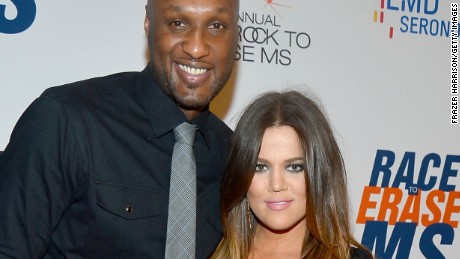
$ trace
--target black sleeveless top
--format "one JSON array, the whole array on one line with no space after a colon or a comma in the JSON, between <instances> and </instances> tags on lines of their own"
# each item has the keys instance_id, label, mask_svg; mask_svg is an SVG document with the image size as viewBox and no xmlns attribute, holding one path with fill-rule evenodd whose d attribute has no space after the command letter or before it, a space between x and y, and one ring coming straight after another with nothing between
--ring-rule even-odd
<instances>
[{"instance_id":1,"label":"black sleeveless top","mask_svg":"<svg viewBox=\"0 0 460 259\"><path fill-rule=\"evenodd\" d=\"M350 259L367 259L372 258L367 251L354 247L352 247L350 251L351 254Z\"/></svg>"}]
</instances>

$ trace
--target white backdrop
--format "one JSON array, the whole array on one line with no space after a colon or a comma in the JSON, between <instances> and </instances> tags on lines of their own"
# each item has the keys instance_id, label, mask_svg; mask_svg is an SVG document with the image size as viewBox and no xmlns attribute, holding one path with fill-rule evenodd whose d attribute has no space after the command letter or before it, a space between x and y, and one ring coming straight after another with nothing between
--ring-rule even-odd
<instances>
[{"instance_id":1,"label":"white backdrop","mask_svg":"<svg viewBox=\"0 0 460 259\"><path fill-rule=\"evenodd\" d=\"M370 0L366 1L346 0L242 0L240 15L241 31L237 64L231 81L211 105L212 110L233 127L242 108L257 95L265 91L292 88L306 89L321 99L334 126L347 166L356 238L369 246L382 258L458 258L460 209L459 175L460 165L460 125L451 124L451 97L458 95L451 94L451 2L436 0ZM145 0L114 1L66 0L0 0L0 151L5 148L14 125L27 106L46 88L91 77L132 70L142 70L146 64L146 42L143 30Z\"/></svg>"}]
</instances>

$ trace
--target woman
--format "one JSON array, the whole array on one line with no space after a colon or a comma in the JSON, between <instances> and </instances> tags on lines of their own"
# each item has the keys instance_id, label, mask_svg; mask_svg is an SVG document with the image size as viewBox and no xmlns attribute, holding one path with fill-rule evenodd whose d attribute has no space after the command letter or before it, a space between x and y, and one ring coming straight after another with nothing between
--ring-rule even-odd
<instances>
[{"instance_id":1,"label":"woman","mask_svg":"<svg viewBox=\"0 0 460 259\"><path fill-rule=\"evenodd\" d=\"M247 107L236 127L233 137L230 155L221 185L221 208L224 236L212 257L237 259L246 258L344 258L372 258L371 253L354 239L350 229L346 176L342 157L327 119L318 105L301 93L294 91L280 93L272 92L262 95Z\"/></svg>"}]
</instances>

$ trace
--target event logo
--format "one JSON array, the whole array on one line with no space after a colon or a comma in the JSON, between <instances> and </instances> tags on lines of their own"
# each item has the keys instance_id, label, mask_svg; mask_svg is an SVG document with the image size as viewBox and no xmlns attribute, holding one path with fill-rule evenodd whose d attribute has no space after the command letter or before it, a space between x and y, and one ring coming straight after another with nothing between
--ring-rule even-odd
<instances>
[{"instance_id":1,"label":"event logo","mask_svg":"<svg viewBox=\"0 0 460 259\"><path fill-rule=\"evenodd\" d=\"M13 34L22 32L29 28L33 23L35 19L36 15L36 5L34 0L0 0L0 33Z\"/></svg>"},{"instance_id":2,"label":"event logo","mask_svg":"<svg viewBox=\"0 0 460 259\"><path fill-rule=\"evenodd\" d=\"M440 6L440 0L379 0L380 4L379 10L374 10L374 23L385 23L385 17L390 15L399 17L399 24L389 24L389 38L393 38L396 32L435 37L449 37L450 28L451 24L449 20L438 19L437 16ZM447 1L442 1L441 4L447 4Z\"/></svg>"},{"instance_id":3,"label":"event logo","mask_svg":"<svg viewBox=\"0 0 460 259\"><path fill-rule=\"evenodd\" d=\"M265 64L288 66L292 64L293 60L293 52L298 50L302 51L310 47L311 42L311 38L308 33L284 27L281 22L285 19L280 15L280 9L286 10L294 10L290 6L279 3L274 0L264 0L265 3L263 8L264 12L268 9L269 13L263 12L256 12L242 11L239 15L239 42L237 47L236 60L240 60L244 62L251 62Z\"/></svg>"},{"instance_id":4,"label":"event logo","mask_svg":"<svg viewBox=\"0 0 460 259\"><path fill-rule=\"evenodd\" d=\"M276 2L273 2L273 0L265 0L266 4L265 3L265 7L269 6L280 18L281 16L277 9L281 7L281 8L285 7L283 8L293 8L291 7L286 5L280 4Z\"/></svg>"},{"instance_id":5,"label":"event logo","mask_svg":"<svg viewBox=\"0 0 460 259\"><path fill-rule=\"evenodd\" d=\"M405 152L397 164L395 152L388 150L377 150L371 175L369 185L364 188L357 218L357 224L365 224L361 243L373 251L378 258L410 258L410 252L414 243L417 228L422 232L419 240L415 240L422 254L427 258L446 258L442 253L441 246L452 245L455 237L454 229L458 228L459 224L460 204L460 191L456 190L456 186L459 182L458 174L460 169L460 155L447 155L443 157L435 153L431 153L424 156L420 163L418 175L415 174L416 162L416 152Z\"/></svg>"}]
</instances>

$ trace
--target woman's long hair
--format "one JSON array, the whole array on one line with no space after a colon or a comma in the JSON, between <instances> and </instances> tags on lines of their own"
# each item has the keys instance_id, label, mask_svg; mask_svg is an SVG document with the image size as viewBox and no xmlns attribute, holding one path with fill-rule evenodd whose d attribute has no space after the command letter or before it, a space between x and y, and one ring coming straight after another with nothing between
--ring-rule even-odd
<instances>
[{"instance_id":1,"label":"woman's long hair","mask_svg":"<svg viewBox=\"0 0 460 259\"><path fill-rule=\"evenodd\" d=\"M253 178L264 132L267 128L277 126L289 126L295 130L299 138L305 157L306 211L306 224L307 230L305 234L301 253L303 258L349 258L351 245L366 249L352 237L349 221L349 206L345 168L341 154L328 121L319 105L298 91L288 91L286 92L270 92L262 95L254 101L246 108L237 125L232 140L230 154L222 181L220 194L221 200L221 212L224 235L212 258L228 258L235 259L248 258L250 251L257 223L254 217L247 207L245 196Z\"/></svg>"}]
</instances>

